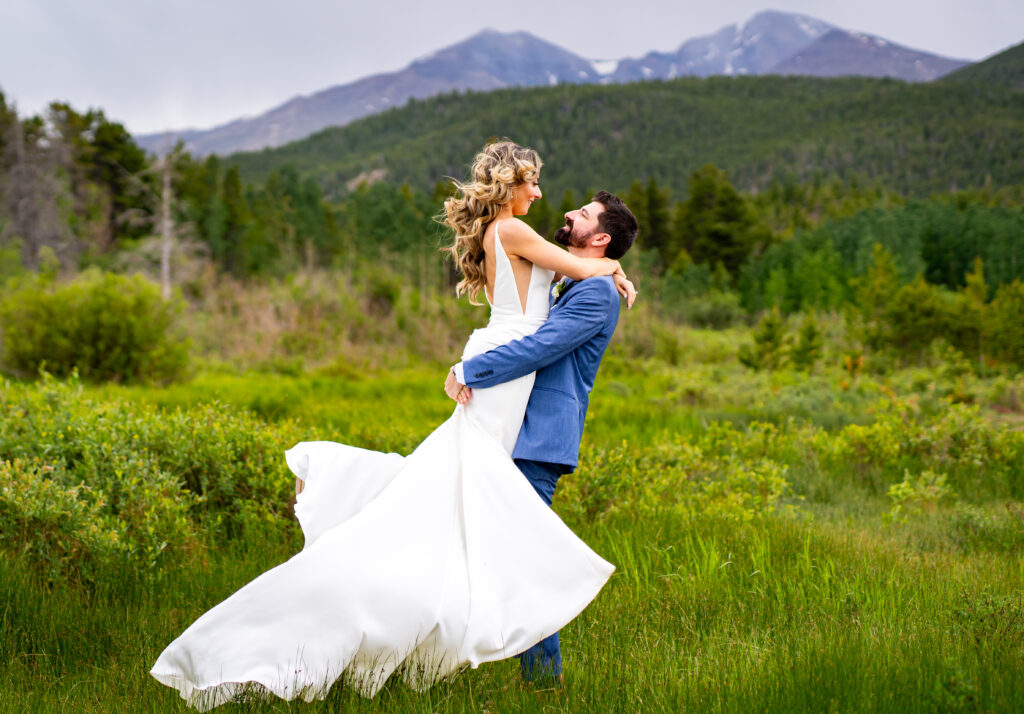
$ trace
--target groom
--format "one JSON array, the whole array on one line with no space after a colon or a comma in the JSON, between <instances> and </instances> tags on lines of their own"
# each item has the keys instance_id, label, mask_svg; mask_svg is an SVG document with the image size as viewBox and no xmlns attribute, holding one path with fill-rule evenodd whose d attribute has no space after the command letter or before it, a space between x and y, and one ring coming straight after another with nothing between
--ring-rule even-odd
<instances>
[{"instance_id":1,"label":"groom","mask_svg":"<svg viewBox=\"0 0 1024 714\"><path fill-rule=\"evenodd\" d=\"M548 319L535 333L459 363L452 368L445 383L446 393L461 404L468 403L474 387L488 388L536 371L535 381L513 455L516 464L544 502L550 506L559 476L575 470L589 397L599 364L616 326L619 313L619 297L610 275L576 282L567 279L556 285ZM565 214L566 223L553 238L578 257L621 258L633 244L637 233L637 221L623 201L618 197L602 190L587 205ZM561 679L561 657L557 632L519 655L524 680L541 676Z\"/></svg>"}]
</instances>

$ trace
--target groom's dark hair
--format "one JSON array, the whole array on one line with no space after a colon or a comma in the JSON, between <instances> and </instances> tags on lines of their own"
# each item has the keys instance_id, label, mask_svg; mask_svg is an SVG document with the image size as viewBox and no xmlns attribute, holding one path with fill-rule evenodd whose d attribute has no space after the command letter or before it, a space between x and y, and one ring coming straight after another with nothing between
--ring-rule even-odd
<instances>
[{"instance_id":1,"label":"groom's dark hair","mask_svg":"<svg viewBox=\"0 0 1024 714\"><path fill-rule=\"evenodd\" d=\"M613 259L619 259L630 249L636 239L638 228L637 220L621 198L606 191L601 190L594 196L593 201L602 204L605 210L598 216L598 225L601 232L608 233L611 238L610 242L606 245L605 257Z\"/></svg>"}]
</instances>

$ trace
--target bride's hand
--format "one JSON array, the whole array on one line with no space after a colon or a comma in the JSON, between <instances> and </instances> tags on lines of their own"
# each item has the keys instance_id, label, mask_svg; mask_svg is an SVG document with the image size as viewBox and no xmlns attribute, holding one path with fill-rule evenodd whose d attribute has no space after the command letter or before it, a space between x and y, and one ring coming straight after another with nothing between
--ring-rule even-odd
<instances>
[{"instance_id":1,"label":"bride's hand","mask_svg":"<svg viewBox=\"0 0 1024 714\"><path fill-rule=\"evenodd\" d=\"M632 282L627 279L625 274L620 267L619 270L612 275L616 288L621 296L626 299L627 305L627 309L631 309L637 295L636 290Z\"/></svg>"},{"instance_id":2,"label":"bride's hand","mask_svg":"<svg viewBox=\"0 0 1024 714\"><path fill-rule=\"evenodd\" d=\"M448 373L445 384L445 391L447 395L461 405L467 404L470 400L472 396L472 389L458 382L455 376L454 367Z\"/></svg>"}]
</instances>

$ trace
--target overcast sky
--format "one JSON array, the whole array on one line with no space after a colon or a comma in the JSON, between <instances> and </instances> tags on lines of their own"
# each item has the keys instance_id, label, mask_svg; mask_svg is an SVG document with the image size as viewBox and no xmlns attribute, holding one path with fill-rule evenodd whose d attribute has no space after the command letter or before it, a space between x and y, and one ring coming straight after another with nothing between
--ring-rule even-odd
<instances>
[{"instance_id":1,"label":"overcast sky","mask_svg":"<svg viewBox=\"0 0 1024 714\"><path fill-rule=\"evenodd\" d=\"M64 100L81 110L96 106L135 133L175 128L207 128L241 116L258 114L298 94L307 94L374 73L399 69L414 59L488 27L504 31L525 30L583 56L595 59L614 59L676 49L684 40L744 21L765 8L808 14L847 29L875 34L902 45L951 57L978 60L1024 40L1024 0L615 0L568 0L493 2L428 2L417 0L92 0L0 0L0 88L22 115L39 113L51 100Z\"/></svg>"}]
</instances>

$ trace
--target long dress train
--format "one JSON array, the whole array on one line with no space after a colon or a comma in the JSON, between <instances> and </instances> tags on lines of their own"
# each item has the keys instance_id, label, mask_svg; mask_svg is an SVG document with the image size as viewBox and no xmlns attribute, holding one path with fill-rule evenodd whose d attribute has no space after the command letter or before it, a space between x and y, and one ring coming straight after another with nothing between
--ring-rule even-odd
<instances>
[{"instance_id":1,"label":"long dress train","mask_svg":"<svg viewBox=\"0 0 1024 714\"><path fill-rule=\"evenodd\" d=\"M365 696L373 696L397 668L410 686L424 688L456 670L516 655L566 625L595 597L614 569L577 538L539 497L510 458L533 383L533 374L489 389L479 389L407 457L373 452L330 442L302 442L286 453L287 464L306 484L294 507L306 540L303 550L286 562L264 573L204 614L162 652L150 673L159 681L177 689L190 704L202 710L217 706L254 684L286 700L322 698L339 677ZM550 272L533 266L525 311L521 305L511 266L495 233L497 268L490 322L470 336L463 358L534 332L547 317Z\"/></svg>"}]
</instances>

